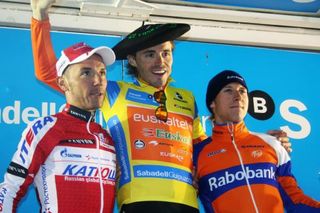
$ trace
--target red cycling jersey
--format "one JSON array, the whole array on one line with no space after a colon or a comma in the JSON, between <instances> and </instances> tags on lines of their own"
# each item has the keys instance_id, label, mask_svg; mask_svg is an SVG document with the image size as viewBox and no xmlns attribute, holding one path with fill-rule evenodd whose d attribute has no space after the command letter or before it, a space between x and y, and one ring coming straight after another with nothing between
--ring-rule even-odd
<instances>
[{"instance_id":1,"label":"red cycling jersey","mask_svg":"<svg viewBox=\"0 0 320 213\"><path fill-rule=\"evenodd\" d=\"M199 190L200 198L207 212L232 212L242 213L258 212L273 213L284 212L284 206L287 212L320 212L320 203L303 194L291 172L291 162L288 154L278 141L274 137L264 134L249 132L244 123L242 122L237 124L220 126L216 124L213 129L212 137L194 146L194 160L199 176Z\"/></svg>"},{"instance_id":2,"label":"red cycling jersey","mask_svg":"<svg viewBox=\"0 0 320 213\"><path fill-rule=\"evenodd\" d=\"M40 118L30 123L23 133L21 140L5 175L4 181L0 186L0 212L15 212L19 201L25 194L29 185L34 183L41 206L41 212L57 212L61 213L66 212L100 212L111 213L113 210L115 195L115 166L116 162L114 144L107 132L98 124L92 121L92 116L90 112L84 111L73 106L67 105L63 112L50 116Z\"/></svg>"}]
</instances>

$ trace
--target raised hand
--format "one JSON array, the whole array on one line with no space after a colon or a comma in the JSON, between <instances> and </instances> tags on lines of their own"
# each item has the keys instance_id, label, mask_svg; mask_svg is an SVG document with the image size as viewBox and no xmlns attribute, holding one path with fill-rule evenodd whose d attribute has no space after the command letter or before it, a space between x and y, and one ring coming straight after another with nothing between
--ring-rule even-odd
<instances>
[{"instance_id":1,"label":"raised hand","mask_svg":"<svg viewBox=\"0 0 320 213\"><path fill-rule=\"evenodd\" d=\"M31 0L31 5L33 17L34 18L40 21L43 20L48 19L48 11L51 6L57 1L55 0Z\"/></svg>"}]
</instances>

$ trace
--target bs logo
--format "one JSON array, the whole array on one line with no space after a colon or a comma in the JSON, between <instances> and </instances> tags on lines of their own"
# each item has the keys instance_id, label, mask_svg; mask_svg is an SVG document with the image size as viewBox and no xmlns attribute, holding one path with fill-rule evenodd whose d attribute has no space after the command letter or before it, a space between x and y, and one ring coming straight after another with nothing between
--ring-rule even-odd
<instances>
[{"instance_id":1,"label":"bs logo","mask_svg":"<svg viewBox=\"0 0 320 213\"><path fill-rule=\"evenodd\" d=\"M300 127L300 129L289 127L292 125L284 125L279 128L288 133L289 137L297 139L302 139L307 137L311 132L311 125L309 121L304 117L300 115L290 111L291 109L296 110L300 112L307 110L307 107L299 100L288 99L280 103L279 110L280 116L286 121ZM254 118L260 120L266 120L272 117L275 111L275 105L273 100L268 94L260 90L256 90L249 93L249 104L248 113Z\"/></svg>"},{"instance_id":2,"label":"bs logo","mask_svg":"<svg viewBox=\"0 0 320 213\"><path fill-rule=\"evenodd\" d=\"M273 99L266 93L260 90L254 90L249 93L249 104L248 113L254 118L260 120L266 120L272 117L275 111L275 105Z\"/></svg>"}]
</instances>

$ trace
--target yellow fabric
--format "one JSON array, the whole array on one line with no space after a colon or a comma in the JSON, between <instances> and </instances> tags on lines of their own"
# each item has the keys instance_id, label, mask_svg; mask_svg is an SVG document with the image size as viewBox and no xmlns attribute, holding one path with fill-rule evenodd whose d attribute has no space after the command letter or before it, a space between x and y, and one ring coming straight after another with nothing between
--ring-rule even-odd
<instances>
[{"instance_id":1,"label":"yellow fabric","mask_svg":"<svg viewBox=\"0 0 320 213\"><path fill-rule=\"evenodd\" d=\"M194 142L200 141L206 138L200 123L196 108L194 97L191 92L169 86L165 87L165 92L167 99L166 104L169 114L167 123L156 119L155 114L155 110L159 104L153 99L153 94L157 89L137 80L133 83L119 82L108 82L107 95L102 110L105 119L109 130L116 145L119 164L121 168L121 175L119 189L117 195L119 205L142 201L164 201L185 204L197 208L198 206L196 197L196 193L192 185L192 146Z\"/></svg>"}]
</instances>

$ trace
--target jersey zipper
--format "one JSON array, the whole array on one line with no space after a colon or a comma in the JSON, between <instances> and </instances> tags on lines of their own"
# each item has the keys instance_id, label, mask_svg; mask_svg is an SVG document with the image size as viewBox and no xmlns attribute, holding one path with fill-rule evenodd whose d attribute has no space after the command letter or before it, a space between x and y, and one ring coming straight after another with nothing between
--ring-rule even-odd
<instances>
[{"instance_id":1,"label":"jersey zipper","mask_svg":"<svg viewBox=\"0 0 320 213\"><path fill-rule=\"evenodd\" d=\"M234 124L231 122L227 122L228 131L231 137L231 141L236 151L238 158L240 162L242 171L244 175L247 187L252 201L252 203L254 207L256 213L260 213L259 212L254 195L250 184L249 179L246 172L245 171L243 160L240 152L236 144L234 134Z\"/></svg>"},{"instance_id":2,"label":"jersey zipper","mask_svg":"<svg viewBox=\"0 0 320 213\"><path fill-rule=\"evenodd\" d=\"M102 177L101 164L100 160L101 158L101 154L99 146L100 144L100 140L97 135L93 134L90 129L90 124L92 119L93 121L95 114L96 113L92 113L89 120L87 122L86 126L88 133L94 137L96 142L96 149L98 153L98 172L99 181L100 191L100 213L103 213L104 205L104 195L103 182Z\"/></svg>"}]
</instances>

